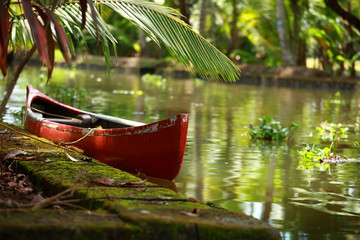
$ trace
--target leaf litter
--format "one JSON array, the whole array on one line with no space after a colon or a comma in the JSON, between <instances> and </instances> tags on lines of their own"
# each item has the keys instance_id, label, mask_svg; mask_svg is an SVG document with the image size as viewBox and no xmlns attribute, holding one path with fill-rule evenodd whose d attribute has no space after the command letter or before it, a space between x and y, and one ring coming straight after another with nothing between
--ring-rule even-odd
<instances>
[{"instance_id":1,"label":"leaf litter","mask_svg":"<svg viewBox=\"0 0 360 240\"><path fill-rule=\"evenodd\" d=\"M15 172L12 167L16 161L26 161L35 160L44 157L44 153L29 152L17 149L9 151L1 160L0 171L0 210L4 208L7 209L30 208L34 209L45 208L82 208L82 207L69 203L66 200L72 197L75 189L80 186L77 186L70 188L53 196L45 197L42 192L36 191L28 176L24 174ZM50 162L50 159L45 159L44 162ZM85 161L81 159L80 161Z\"/></svg>"}]
</instances>

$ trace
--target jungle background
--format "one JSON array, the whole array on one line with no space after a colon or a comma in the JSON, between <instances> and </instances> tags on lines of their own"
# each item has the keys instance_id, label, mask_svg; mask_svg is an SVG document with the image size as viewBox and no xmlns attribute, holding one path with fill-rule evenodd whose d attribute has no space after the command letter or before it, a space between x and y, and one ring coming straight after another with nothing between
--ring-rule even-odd
<instances>
[{"instance_id":1,"label":"jungle background","mask_svg":"<svg viewBox=\"0 0 360 240\"><path fill-rule=\"evenodd\" d=\"M215 46L238 64L257 64L265 66L305 66L309 68L321 69L331 76L347 76L356 77L360 67L355 64L360 56L360 2L352 0L269 0L262 1L256 0L223 0L219 1L209 0L167 0L158 2L179 10L183 16L183 20L188 23ZM152 41L144 33L131 23L109 9L103 8L102 16L109 25L112 33L119 42L116 47L118 56L137 56L161 59L165 62L169 60L169 55L165 48L160 48ZM96 40L89 36L78 43L77 51L80 53L101 54L96 45Z\"/></svg>"}]
</instances>

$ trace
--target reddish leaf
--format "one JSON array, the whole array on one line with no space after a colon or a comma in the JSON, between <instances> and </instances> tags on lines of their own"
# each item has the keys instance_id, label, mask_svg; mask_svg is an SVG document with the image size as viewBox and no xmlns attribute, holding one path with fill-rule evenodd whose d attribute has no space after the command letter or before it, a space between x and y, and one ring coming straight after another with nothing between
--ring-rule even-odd
<instances>
[{"instance_id":1,"label":"reddish leaf","mask_svg":"<svg viewBox=\"0 0 360 240\"><path fill-rule=\"evenodd\" d=\"M21 0L21 4L22 3L25 16L28 21L31 31L32 35L34 39L40 56L44 63L47 67L48 69L52 68L47 51L47 42L46 31L44 27L36 17L34 13L32 8L35 7L31 2L31 0Z\"/></svg>"},{"instance_id":2,"label":"reddish leaf","mask_svg":"<svg viewBox=\"0 0 360 240\"><path fill-rule=\"evenodd\" d=\"M36 11L42 19L44 23L44 28L46 36L46 40L47 46L45 50L46 50L47 56L49 61L48 70L48 80L51 76L53 71L54 63L55 46L55 42L52 36L52 32L49 19L48 16L45 11L43 11L47 8L41 9L40 7L36 6L33 7L37 10Z\"/></svg>"},{"instance_id":3,"label":"reddish leaf","mask_svg":"<svg viewBox=\"0 0 360 240\"><path fill-rule=\"evenodd\" d=\"M70 62L70 58L68 52L68 41L65 32L63 28L59 23L52 12L47 8L44 7L44 9L49 19L54 25L54 27L56 34L59 46L60 49L65 60L69 65Z\"/></svg>"},{"instance_id":4,"label":"reddish leaf","mask_svg":"<svg viewBox=\"0 0 360 240\"><path fill-rule=\"evenodd\" d=\"M82 22L81 29L83 30L85 27L86 21L87 5L87 0L80 0L80 3L82 15Z\"/></svg>"},{"instance_id":5,"label":"reddish leaf","mask_svg":"<svg viewBox=\"0 0 360 240\"><path fill-rule=\"evenodd\" d=\"M55 42L52 36L52 31L50 25L49 25L46 30L47 35L48 51L48 55L50 63L50 68L48 68L48 79L50 79L52 74L55 60Z\"/></svg>"},{"instance_id":6,"label":"reddish leaf","mask_svg":"<svg viewBox=\"0 0 360 240\"><path fill-rule=\"evenodd\" d=\"M7 62L7 58L9 35L9 17L8 6L9 2L8 1L7 6L5 6L3 1L0 1L0 67L4 76L6 75Z\"/></svg>"}]
</instances>

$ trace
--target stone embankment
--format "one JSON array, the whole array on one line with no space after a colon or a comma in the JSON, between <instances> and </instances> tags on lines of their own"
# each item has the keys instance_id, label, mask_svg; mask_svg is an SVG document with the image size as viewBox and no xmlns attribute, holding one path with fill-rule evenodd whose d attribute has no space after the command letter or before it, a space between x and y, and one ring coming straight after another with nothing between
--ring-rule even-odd
<instances>
[{"instance_id":1,"label":"stone embankment","mask_svg":"<svg viewBox=\"0 0 360 240\"><path fill-rule=\"evenodd\" d=\"M0 158L2 165L1 178L5 177L4 168L12 168L16 172L23 174L29 177L39 195L29 203L17 203L15 199L4 200L0 198L0 239L138 239L248 239L281 239L278 230L261 221L240 213L230 211L189 198L168 188L166 182L161 185L148 181L83 156L73 150L55 145L48 141L27 133L16 127L0 123ZM22 181L19 176L15 185Z\"/></svg>"}]
</instances>

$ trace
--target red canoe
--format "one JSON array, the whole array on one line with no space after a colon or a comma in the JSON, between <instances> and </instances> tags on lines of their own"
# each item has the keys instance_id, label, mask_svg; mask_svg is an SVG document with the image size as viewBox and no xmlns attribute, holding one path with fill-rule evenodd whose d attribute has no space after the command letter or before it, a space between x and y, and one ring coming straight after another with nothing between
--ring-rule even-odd
<instances>
[{"instance_id":1,"label":"red canoe","mask_svg":"<svg viewBox=\"0 0 360 240\"><path fill-rule=\"evenodd\" d=\"M83 111L58 102L40 92L31 86L27 86L27 94L26 111L24 123L24 128L35 135L48 139L56 143L60 142L65 143L74 142L73 145L83 150L85 155L96 159L102 162L125 171L133 173L142 173L149 176L171 180L177 176L180 170L182 163L185 149L188 124L188 114L180 114L165 120L148 124L141 123L119 118L98 114Z\"/></svg>"}]
</instances>

